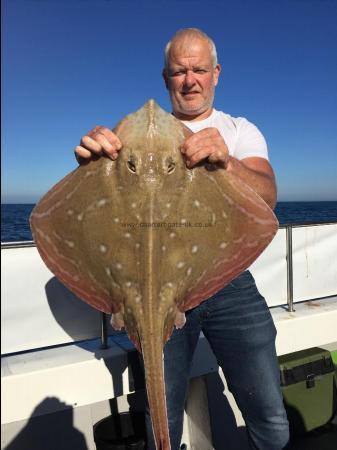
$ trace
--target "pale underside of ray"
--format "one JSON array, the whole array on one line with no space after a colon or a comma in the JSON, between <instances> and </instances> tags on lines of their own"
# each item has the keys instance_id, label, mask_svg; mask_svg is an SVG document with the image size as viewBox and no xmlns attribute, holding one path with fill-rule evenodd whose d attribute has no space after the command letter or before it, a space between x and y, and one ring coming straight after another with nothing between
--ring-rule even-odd
<instances>
[{"instance_id":1,"label":"pale underside of ray","mask_svg":"<svg viewBox=\"0 0 337 450\"><path fill-rule=\"evenodd\" d=\"M124 145L116 162L104 157L80 167L63 179L43 197L32 213L31 222L35 242L43 260L53 273L79 297L98 309L114 315L116 326L125 324L129 337L143 353L147 380L147 388L157 448L167 450L169 446L165 405L165 395L156 395L155 384L163 392L162 347L171 334L175 321L178 326L183 324L183 313L208 298L249 266L270 242L277 229L277 222L271 210L257 194L234 176L222 169L209 170L205 164L188 170L178 148L190 133L181 123L159 108L153 101L149 101L142 109L122 120L115 130Z\"/></svg>"}]
</instances>

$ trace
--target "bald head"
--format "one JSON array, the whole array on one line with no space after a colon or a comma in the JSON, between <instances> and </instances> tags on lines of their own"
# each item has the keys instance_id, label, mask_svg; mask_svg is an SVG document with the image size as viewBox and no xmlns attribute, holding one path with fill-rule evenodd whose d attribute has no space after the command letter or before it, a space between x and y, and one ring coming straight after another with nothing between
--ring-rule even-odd
<instances>
[{"instance_id":1,"label":"bald head","mask_svg":"<svg viewBox=\"0 0 337 450\"><path fill-rule=\"evenodd\" d=\"M167 68L170 55L172 49L177 48L182 48L193 45L193 42L198 41L204 41L207 45L209 49L212 61L213 66L214 68L218 64L216 47L213 41L207 34L200 30L196 28L187 28L178 30L175 34L167 44L165 48L164 55L164 60L165 68Z\"/></svg>"},{"instance_id":2,"label":"bald head","mask_svg":"<svg viewBox=\"0 0 337 450\"><path fill-rule=\"evenodd\" d=\"M205 33L200 30L191 28L178 31L167 45L165 49L165 67L163 71L163 75L165 83L170 95L174 115L181 120L201 120L209 116L212 112L213 107L214 91L217 84L221 68L217 61L217 56L215 46L213 42Z\"/></svg>"}]
</instances>

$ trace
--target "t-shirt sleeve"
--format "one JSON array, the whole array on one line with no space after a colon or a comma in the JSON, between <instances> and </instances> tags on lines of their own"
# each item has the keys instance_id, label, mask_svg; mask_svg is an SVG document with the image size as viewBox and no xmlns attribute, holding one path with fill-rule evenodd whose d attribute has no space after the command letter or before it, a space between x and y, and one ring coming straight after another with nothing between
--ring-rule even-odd
<instances>
[{"instance_id":1,"label":"t-shirt sleeve","mask_svg":"<svg viewBox=\"0 0 337 450\"><path fill-rule=\"evenodd\" d=\"M233 156L239 160L249 157L260 157L269 160L268 155L268 150L266 142L264 137L258 128L253 124L244 118L238 118L237 125L237 138Z\"/></svg>"}]
</instances>

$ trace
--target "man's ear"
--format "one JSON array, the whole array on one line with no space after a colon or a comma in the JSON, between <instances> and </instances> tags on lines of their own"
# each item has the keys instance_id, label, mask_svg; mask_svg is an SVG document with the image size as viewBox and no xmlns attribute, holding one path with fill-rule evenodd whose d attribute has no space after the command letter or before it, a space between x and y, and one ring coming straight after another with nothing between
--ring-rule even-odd
<instances>
[{"instance_id":1,"label":"man's ear","mask_svg":"<svg viewBox=\"0 0 337 450\"><path fill-rule=\"evenodd\" d=\"M221 72L221 68L220 64L217 64L215 68L214 69L214 85L217 86L219 78L220 72Z\"/></svg>"},{"instance_id":2,"label":"man's ear","mask_svg":"<svg viewBox=\"0 0 337 450\"><path fill-rule=\"evenodd\" d=\"M166 88L168 89L168 79L167 70L165 68L162 70L162 74L165 84Z\"/></svg>"}]
</instances>

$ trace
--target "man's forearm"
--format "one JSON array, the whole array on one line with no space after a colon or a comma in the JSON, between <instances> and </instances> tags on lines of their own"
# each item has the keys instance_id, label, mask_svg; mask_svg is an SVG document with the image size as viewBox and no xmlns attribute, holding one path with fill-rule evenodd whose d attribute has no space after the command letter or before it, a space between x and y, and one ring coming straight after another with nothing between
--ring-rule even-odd
<instances>
[{"instance_id":1,"label":"man's forearm","mask_svg":"<svg viewBox=\"0 0 337 450\"><path fill-rule=\"evenodd\" d=\"M256 165L256 159L261 160L261 158L248 158L244 161L240 161L233 157L230 157L227 169L230 172L234 174L253 189L257 194L261 196L266 203L273 209L276 205L277 191L273 170L267 161L262 168L260 160Z\"/></svg>"}]
</instances>

